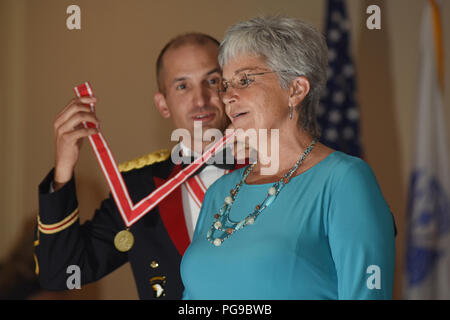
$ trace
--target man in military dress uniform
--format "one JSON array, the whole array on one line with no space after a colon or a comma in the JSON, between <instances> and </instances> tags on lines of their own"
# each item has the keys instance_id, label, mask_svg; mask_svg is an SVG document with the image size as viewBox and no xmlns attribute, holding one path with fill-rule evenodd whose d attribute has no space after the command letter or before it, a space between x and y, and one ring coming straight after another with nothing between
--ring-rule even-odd
<instances>
[{"instance_id":1,"label":"man in military dress uniform","mask_svg":"<svg viewBox=\"0 0 450 320\"><path fill-rule=\"evenodd\" d=\"M36 268L42 287L51 290L66 290L67 272L68 265L80 266L82 285L98 280L130 261L140 299L180 299L183 291L179 268L182 256L191 240L200 209L202 199L185 182L129 229L134 237L134 243L128 251L120 251L114 243L115 235L126 228L112 196L102 202L91 220L80 225L78 218L78 206L75 187L74 168L77 162L82 139L98 131L80 126L84 120L98 125L98 120L85 104L96 102L96 98L74 98L57 116L54 122L56 157L55 166L39 186L39 212L35 246ZM229 123L217 93L217 86L221 78L217 57L219 43L212 37L202 34L191 33L177 37L168 43L161 52L157 62L157 75L159 90L154 97L155 105L163 117L172 119L175 127L187 129L193 138L194 121L202 121L203 129L216 128L223 131ZM169 151L161 150L119 166L133 203L138 202L181 170L181 165L172 163ZM203 167L197 177L204 190L230 169L211 165ZM192 156L193 152L181 142L179 146L184 156Z\"/></svg>"}]
</instances>

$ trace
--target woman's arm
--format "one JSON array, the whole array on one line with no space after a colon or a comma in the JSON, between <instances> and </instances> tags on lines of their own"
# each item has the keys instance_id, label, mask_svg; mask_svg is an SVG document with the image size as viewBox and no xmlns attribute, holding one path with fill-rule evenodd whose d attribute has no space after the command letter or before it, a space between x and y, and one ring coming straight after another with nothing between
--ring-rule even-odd
<instances>
[{"instance_id":1,"label":"woman's arm","mask_svg":"<svg viewBox=\"0 0 450 320\"><path fill-rule=\"evenodd\" d=\"M392 299L392 295L395 261L395 246L393 217L370 167L362 160L356 159L341 175L334 191L328 215L328 228L329 242L338 278L338 291L339 299Z\"/></svg>"}]
</instances>

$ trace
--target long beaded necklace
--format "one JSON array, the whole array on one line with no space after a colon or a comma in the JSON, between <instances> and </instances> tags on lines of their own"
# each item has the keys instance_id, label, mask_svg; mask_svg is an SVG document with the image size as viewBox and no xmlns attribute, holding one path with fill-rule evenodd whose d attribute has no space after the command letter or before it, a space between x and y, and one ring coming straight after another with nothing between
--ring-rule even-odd
<instances>
[{"instance_id":1,"label":"long beaded necklace","mask_svg":"<svg viewBox=\"0 0 450 320\"><path fill-rule=\"evenodd\" d=\"M251 172L256 164L256 162L254 163L246 169L241 180L230 192L229 196L225 197L223 206L221 208L214 216L214 221L207 233L207 240L218 247L235 232L242 229L247 226L254 224L257 218L276 198L283 188L290 180L292 176L310 152L317 141L314 139L304 152L300 158L290 170L278 181L273 184L269 189L263 201L254 208L253 212L239 222L235 222L230 220L229 216L231 208L243 183ZM221 235L217 237L213 236L217 232L221 232Z\"/></svg>"}]
</instances>

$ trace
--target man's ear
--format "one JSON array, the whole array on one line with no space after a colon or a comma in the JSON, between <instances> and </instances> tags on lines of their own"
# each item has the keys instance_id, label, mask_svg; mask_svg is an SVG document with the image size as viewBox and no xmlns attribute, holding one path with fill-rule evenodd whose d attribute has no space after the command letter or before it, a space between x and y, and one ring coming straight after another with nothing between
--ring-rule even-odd
<instances>
[{"instance_id":1,"label":"man's ear","mask_svg":"<svg viewBox=\"0 0 450 320\"><path fill-rule=\"evenodd\" d=\"M310 85L309 81L306 77L302 76L295 78L291 83L289 87L289 105L295 107L299 105L304 99L307 95L310 89Z\"/></svg>"},{"instance_id":2,"label":"man's ear","mask_svg":"<svg viewBox=\"0 0 450 320\"><path fill-rule=\"evenodd\" d=\"M156 107L162 116L164 118L168 118L171 116L170 111L167 105L165 97L161 92L156 92L154 96L154 102Z\"/></svg>"}]
</instances>

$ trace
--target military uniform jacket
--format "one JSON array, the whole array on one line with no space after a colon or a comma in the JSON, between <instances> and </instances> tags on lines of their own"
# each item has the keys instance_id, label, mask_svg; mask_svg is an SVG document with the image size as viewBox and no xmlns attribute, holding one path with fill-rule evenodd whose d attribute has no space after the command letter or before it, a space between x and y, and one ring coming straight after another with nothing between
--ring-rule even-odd
<instances>
[{"instance_id":1,"label":"military uniform jacket","mask_svg":"<svg viewBox=\"0 0 450 320\"><path fill-rule=\"evenodd\" d=\"M181 299L183 287L180 275L180 265L182 256L190 242L185 222L182 206L181 188L177 188L156 207L128 229L134 235L134 245L127 253L119 252L114 245L114 236L126 227L111 195L103 201L91 220L80 225L78 217L78 205L74 178L57 191L49 193L53 177L53 169L39 185L39 204L38 227L36 232L35 251L36 269L42 287L49 290L67 290L66 282L68 277L67 268L71 265L79 265L81 273L81 284L86 284L98 280L126 263L130 261L140 299ZM141 165L134 163L122 173L132 200L135 204L181 170L181 166L172 164L168 153L153 153L149 164Z\"/></svg>"}]
</instances>

